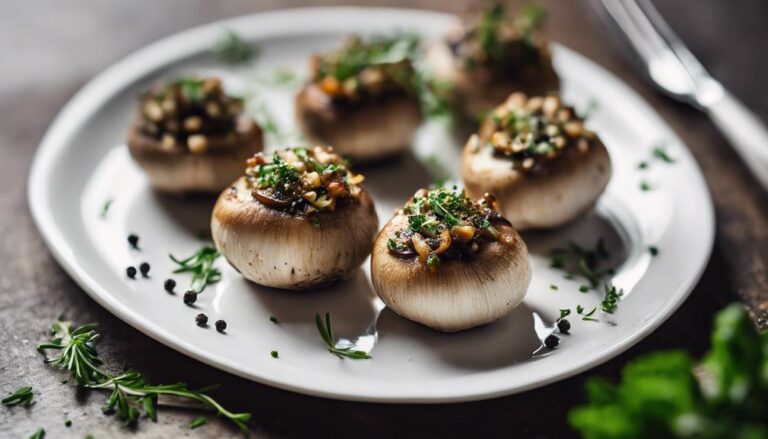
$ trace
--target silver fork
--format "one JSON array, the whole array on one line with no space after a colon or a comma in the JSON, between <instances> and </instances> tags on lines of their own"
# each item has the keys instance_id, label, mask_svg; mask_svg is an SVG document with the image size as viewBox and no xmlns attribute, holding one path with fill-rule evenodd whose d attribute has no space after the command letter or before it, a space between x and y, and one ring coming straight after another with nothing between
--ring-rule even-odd
<instances>
[{"instance_id":1,"label":"silver fork","mask_svg":"<svg viewBox=\"0 0 768 439\"><path fill-rule=\"evenodd\" d=\"M692 105L706 113L731 144L763 187L768 191L768 130L763 122L712 77L672 30L649 0L591 0L609 23L623 34L642 62L648 76L657 88L672 98Z\"/></svg>"}]
</instances>

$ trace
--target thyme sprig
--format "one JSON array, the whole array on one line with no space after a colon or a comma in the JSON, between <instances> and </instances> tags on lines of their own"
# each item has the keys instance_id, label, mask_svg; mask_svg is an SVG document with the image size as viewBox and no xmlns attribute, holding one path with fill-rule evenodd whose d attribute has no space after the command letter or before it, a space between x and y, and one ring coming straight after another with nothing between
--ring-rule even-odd
<instances>
[{"instance_id":1,"label":"thyme sprig","mask_svg":"<svg viewBox=\"0 0 768 439\"><path fill-rule=\"evenodd\" d=\"M214 267L215 262L221 254L213 247L209 246L204 246L192 255L184 259L178 259L171 254L169 254L170 259L180 266L172 273L192 273L191 289L197 293L202 293L207 286L218 282L221 278L221 274L220 270Z\"/></svg>"},{"instance_id":2,"label":"thyme sprig","mask_svg":"<svg viewBox=\"0 0 768 439\"><path fill-rule=\"evenodd\" d=\"M334 340L330 316L327 312L324 319L317 313L315 317L315 322L318 330L323 340L326 344L329 352L341 358L360 359L371 359L372 357L366 352L358 350L354 350L353 346L341 347L337 347L336 343Z\"/></svg>"},{"instance_id":3,"label":"thyme sprig","mask_svg":"<svg viewBox=\"0 0 768 439\"><path fill-rule=\"evenodd\" d=\"M185 382L165 385L148 385L140 372L128 370L117 375L112 375L99 368L103 364L94 346L100 336L95 330L96 324L90 324L74 327L72 322L59 320L53 323L51 340L38 346L38 350L45 358L46 363L62 369L69 370L79 385L87 389L111 391L103 409L104 413L115 413L128 425L135 424L143 411L146 416L156 422L158 401L161 396L198 402L203 406L214 410L219 414L229 419L247 435L248 429L247 424L251 417L251 413L233 413L226 409L203 391L190 390ZM49 351L56 351L56 356L48 357Z\"/></svg>"},{"instance_id":4,"label":"thyme sprig","mask_svg":"<svg viewBox=\"0 0 768 439\"><path fill-rule=\"evenodd\" d=\"M20 405L26 407L31 406L34 402L33 400L34 396L32 387L25 386L20 388L13 393L2 400L2 404L8 407L12 407Z\"/></svg>"}]
</instances>

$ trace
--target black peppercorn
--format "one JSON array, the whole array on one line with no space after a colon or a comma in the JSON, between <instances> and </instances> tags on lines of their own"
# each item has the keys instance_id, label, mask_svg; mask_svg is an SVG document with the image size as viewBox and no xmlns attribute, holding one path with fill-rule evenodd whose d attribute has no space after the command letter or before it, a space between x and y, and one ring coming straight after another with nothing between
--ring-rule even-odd
<instances>
[{"instance_id":1,"label":"black peppercorn","mask_svg":"<svg viewBox=\"0 0 768 439\"><path fill-rule=\"evenodd\" d=\"M183 300L185 304L190 305L194 304L197 298L197 293L194 291L190 290L185 293L183 297Z\"/></svg>"},{"instance_id":2,"label":"black peppercorn","mask_svg":"<svg viewBox=\"0 0 768 439\"><path fill-rule=\"evenodd\" d=\"M126 268L126 274L129 278L134 279L136 279L135 278L137 271L135 267L131 266L130 266Z\"/></svg>"},{"instance_id":3,"label":"black peppercorn","mask_svg":"<svg viewBox=\"0 0 768 439\"><path fill-rule=\"evenodd\" d=\"M128 242L134 249L138 249L138 243L139 239L138 235L134 234L130 234L127 238Z\"/></svg>"},{"instance_id":4,"label":"black peppercorn","mask_svg":"<svg viewBox=\"0 0 768 439\"><path fill-rule=\"evenodd\" d=\"M566 334L568 333L571 327L571 326L568 320L564 319L557 321L557 326L559 331Z\"/></svg>"},{"instance_id":5,"label":"black peppercorn","mask_svg":"<svg viewBox=\"0 0 768 439\"><path fill-rule=\"evenodd\" d=\"M176 285L176 281L173 279L167 279L164 283L164 289L169 293L173 293Z\"/></svg>"},{"instance_id":6,"label":"black peppercorn","mask_svg":"<svg viewBox=\"0 0 768 439\"><path fill-rule=\"evenodd\" d=\"M208 316L202 313L199 313L195 318L196 324L201 327L207 326L208 318Z\"/></svg>"},{"instance_id":7,"label":"black peppercorn","mask_svg":"<svg viewBox=\"0 0 768 439\"><path fill-rule=\"evenodd\" d=\"M219 332L223 332L226 330L227 324L224 320L217 320L215 323L216 330Z\"/></svg>"},{"instance_id":8,"label":"black peppercorn","mask_svg":"<svg viewBox=\"0 0 768 439\"><path fill-rule=\"evenodd\" d=\"M144 262L140 264L139 269L143 277L147 277L151 267L150 268L150 264L146 262Z\"/></svg>"},{"instance_id":9,"label":"black peppercorn","mask_svg":"<svg viewBox=\"0 0 768 439\"><path fill-rule=\"evenodd\" d=\"M552 334L552 335L547 336L545 340L544 341L545 346L550 349L552 349L556 348L559 344L560 340L557 336Z\"/></svg>"}]
</instances>

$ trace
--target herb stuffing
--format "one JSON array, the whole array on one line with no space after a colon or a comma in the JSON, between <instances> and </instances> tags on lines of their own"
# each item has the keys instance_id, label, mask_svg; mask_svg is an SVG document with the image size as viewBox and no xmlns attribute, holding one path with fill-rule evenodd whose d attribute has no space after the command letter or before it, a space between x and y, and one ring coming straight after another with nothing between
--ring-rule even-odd
<instances>
[{"instance_id":1,"label":"herb stuffing","mask_svg":"<svg viewBox=\"0 0 768 439\"><path fill-rule=\"evenodd\" d=\"M182 77L167 83L162 83L140 95L140 115L136 126L142 135L158 140L164 151L188 151L192 153L205 153L209 148L212 138L223 139L235 139L236 134L246 132L252 128L251 121L243 115L244 104L242 99L229 96L224 92L221 80L217 78Z\"/></svg>"},{"instance_id":2,"label":"herb stuffing","mask_svg":"<svg viewBox=\"0 0 768 439\"><path fill-rule=\"evenodd\" d=\"M380 37L364 40L358 37L350 37L341 48L334 52L313 56L310 69L313 73L313 80L322 91L337 101L355 102L367 97L377 97L394 92L416 93L417 75L412 61L419 43L418 38L411 36L391 37Z\"/></svg>"},{"instance_id":3,"label":"herb stuffing","mask_svg":"<svg viewBox=\"0 0 768 439\"><path fill-rule=\"evenodd\" d=\"M407 226L395 232L388 240L387 244L390 254L403 258L419 257L432 273L436 273L442 261L473 258L486 243L498 241L510 243L513 238L509 232L511 224L498 213L494 196L487 194L477 203L468 198L463 191L455 186L451 189L441 187L429 190L421 189L411 198L402 211L407 217Z\"/></svg>"},{"instance_id":4,"label":"herb stuffing","mask_svg":"<svg viewBox=\"0 0 768 439\"><path fill-rule=\"evenodd\" d=\"M531 4L522 9L516 17L509 17L502 3L496 3L481 11L474 19L469 20L462 31L448 38L448 44L454 54L462 63L465 69L470 70L485 68L500 75L514 76L526 73L539 66L549 65L550 55L546 44L539 38L537 33L545 17L545 12L541 7Z\"/></svg>"},{"instance_id":5,"label":"herb stuffing","mask_svg":"<svg viewBox=\"0 0 768 439\"><path fill-rule=\"evenodd\" d=\"M580 154L585 154L600 141L595 134L584 127L584 120L576 115L574 108L563 104L558 97L553 96L528 98L524 93L513 93L505 103L496 108L489 114L480 130L480 134L471 138L473 145L472 152L479 152L481 147L490 147L494 155L511 160L513 168L524 171L535 171L548 162L556 159L571 151Z\"/></svg>"},{"instance_id":6,"label":"herb stuffing","mask_svg":"<svg viewBox=\"0 0 768 439\"><path fill-rule=\"evenodd\" d=\"M363 40L356 36L349 38L341 48L333 52L314 56L311 61L312 81L336 103L354 104L369 99L376 99L395 94L406 94L415 96L420 102L423 112L430 116L444 116L450 114L450 92L453 86L450 82L435 79L422 65L418 49L420 42L418 36L413 34L406 34L391 37L381 36Z\"/></svg>"},{"instance_id":7,"label":"herb stuffing","mask_svg":"<svg viewBox=\"0 0 768 439\"><path fill-rule=\"evenodd\" d=\"M140 372L128 370L114 376L102 369L102 361L94 346L101 335L95 331L95 323L76 327L70 321L57 321L52 324L50 341L39 345L37 350L45 356L45 362L58 368L68 370L81 388L92 390L104 390L110 392L103 410L107 414L114 413L128 425L133 425L137 423L142 411L150 419L157 421L157 408L164 398L181 399L198 403L229 419L245 433L249 432L247 424L251 417L251 413L233 413L226 409L203 391L191 391L184 382L166 385L148 385Z\"/></svg>"},{"instance_id":8,"label":"herb stuffing","mask_svg":"<svg viewBox=\"0 0 768 439\"><path fill-rule=\"evenodd\" d=\"M333 211L338 207L358 200L362 191L360 184L365 178L361 175L352 173L347 167L346 162L329 147L317 147L311 148L294 148L275 152L269 161L261 152L247 161L246 177L247 183L252 190L252 197L268 207L289 212L294 215L307 217L322 211Z\"/></svg>"}]
</instances>

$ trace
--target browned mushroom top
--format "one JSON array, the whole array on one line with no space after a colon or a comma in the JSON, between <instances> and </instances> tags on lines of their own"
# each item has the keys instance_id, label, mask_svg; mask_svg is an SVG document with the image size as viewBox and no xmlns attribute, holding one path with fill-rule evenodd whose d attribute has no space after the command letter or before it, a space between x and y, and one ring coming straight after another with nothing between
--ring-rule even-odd
<instances>
[{"instance_id":1,"label":"browned mushroom top","mask_svg":"<svg viewBox=\"0 0 768 439\"><path fill-rule=\"evenodd\" d=\"M252 197L266 206L296 215L307 216L320 211L331 211L344 204L358 201L362 190L359 185L365 179L361 174L354 174L348 169L345 161L329 147L316 146L312 148L295 148L276 151L269 161L262 152L247 160L246 179L248 187L252 189Z\"/></svg>"},{"instance_id":2,"label":"browned mushroom top","mask_svg":"<svg viewBox=\"0 0 768 439\"><path fill-rule=\"evenodd\" d=\"M534 170L542 165L563 155L570 148L576 148L581 152L586 152L599 140L595 134L584 127L584 120L577 115L572 107L563 105L558 97L553 96L528 98L524 93L513 93L505 102L490 113L481 128L474 145L475 152L484 147L492 148L495 155L509 159L515 169L526 171Z\"/></svg>"},{"instance_id":3,"label":"browned mushroom top","mask_svg":"<svg viewBox=\"0 0 768 439\"><path fill-rule=\"evenodd\" d=\"M468 70L483 68L507 78L511 75L522 74L523 70L551 63L547 43L536 33L544 17L544 12L539 6L531 5L525 8L514 18L508 17L503 4L495 3L464 22L459 30L447 38L447 42L453 54L463 62L463 67Z\"/></svg>"},{"instance_id":4,"label":"browned mushroom top","mask_svg":"<svg viewBox=\"0 0 768 439\"><path fill-rule=\"evenodd\" d=\"M397 215L407 215L407 226L394 232L388 239L387 246L393 256L404 258L419 257L432 273L437 271L442 259L471 259L489 242L499 241L503 243L511 243L514 234L509 222L498 213L495 198L488 194L476 203L467 197L463 191L454 186L452 189L442 187L430 190L420 188Z\"/></svg>"},{"instance_id":5,"label":"browned mushroom top","mask_svg":"<svg viewBox=\"0 0 768 439\"><path fill-rule=\"evenodd\" d=\"M168 82L159 84L140 95L139 115L136 128L144 135L161 141L163 148L173 149L179 146L185 146L192 152L202 152L206 150L209 137L234 137L238 131L238 124L243 111L243 100L225 94L220 78L210 78L184 77Z\"/></svg>"},{"instance_id":6,"label":"browned mushroom top","mask_svg":"<svg viewBox=\"0 0 768 439\"><path fill-rule=\"evenodd\" d=\"M377 97L392 93L416 93L417 79L412 60L419 41L414 37L404 36L393 38L378 37L367 40L354 36L347 39L343 46L334 52L314 55L311 60L312 81L336 102L358 102L367 97Z\"/></svg>"}]
</instances>

